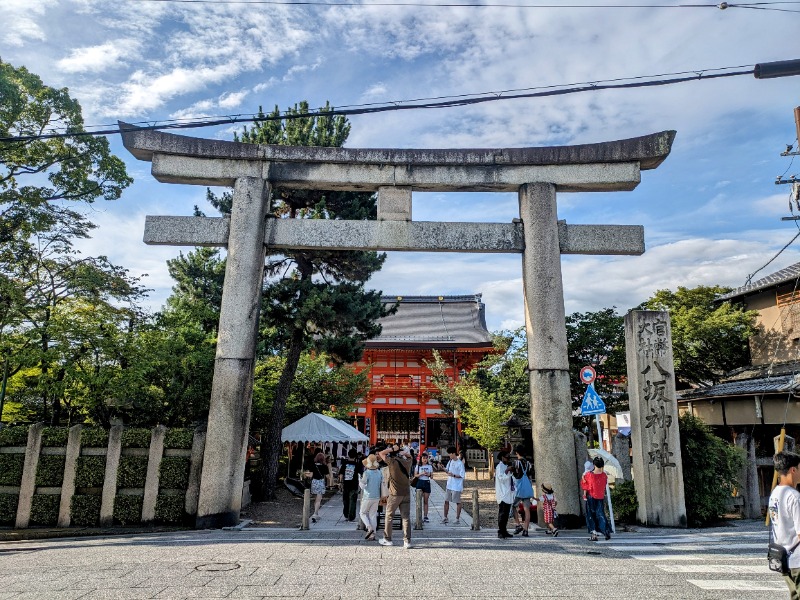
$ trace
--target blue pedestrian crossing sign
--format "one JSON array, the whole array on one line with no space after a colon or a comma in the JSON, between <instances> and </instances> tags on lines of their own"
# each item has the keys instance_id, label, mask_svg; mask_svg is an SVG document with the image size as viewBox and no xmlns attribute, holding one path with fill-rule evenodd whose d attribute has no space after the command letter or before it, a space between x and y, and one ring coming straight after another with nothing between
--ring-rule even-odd
<instances>
[{"instance_id":1,"label":"blue pedestrian crossing sign","mask_svg":"<svg viewBox=\"0 0 800 600\"><path fill-rule=\"evenodd\" d=\"M602 399L594 389L593 385L588 385L580 407L582 416L587 416L607 413L606 412L606 407Z\"/></svg>"}]
</instances>

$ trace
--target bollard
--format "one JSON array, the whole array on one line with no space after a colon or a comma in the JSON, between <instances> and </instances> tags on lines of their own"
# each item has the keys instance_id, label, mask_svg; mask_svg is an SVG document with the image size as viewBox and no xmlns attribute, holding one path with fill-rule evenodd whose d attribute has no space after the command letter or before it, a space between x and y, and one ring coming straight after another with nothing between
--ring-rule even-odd
<instances>
[{"instance_id":1,"label":"bollard","mask_svg":"<svg viewBox=\"0 0 800 600\"><path fill-rule=\"evenodd\" d=\"M415 517L415 521L414 530L423 530L423 493L421 489L416 489L415 502L416 506Z\"/></svg>"},{"instance_id":2,"label":"bollard","mask_svg":"<svg viewBox=\"0 0 800 600\"><path fill-rule=\"evenodd\" d=\"M311 489L304 489L303 506L302 519L301 526L301 530L309 530L309 522L311 506Z\"/></svg>"},{"instance_id":3,"label":"bollard","mask_svg":"<svg viewBox=\"0 0 800 600\"><path fill-rule=\"evenodd\" d=\"M481 529L480 524L479 504L478 499L478 490L473 488L472 493L472 500L473 512L472 519L473 521L471 529L475 531L479 531Z\"/></svg>"},{"instance_id":4,"label":"bollard","mask_svg":"<svg viewBox=\"0 0 800 600\"><path fill-rule=\"evenodd\" d=\"M478 471L477 467L473 467L474 480L478 481Z\"/></svg>"}]
</instances>

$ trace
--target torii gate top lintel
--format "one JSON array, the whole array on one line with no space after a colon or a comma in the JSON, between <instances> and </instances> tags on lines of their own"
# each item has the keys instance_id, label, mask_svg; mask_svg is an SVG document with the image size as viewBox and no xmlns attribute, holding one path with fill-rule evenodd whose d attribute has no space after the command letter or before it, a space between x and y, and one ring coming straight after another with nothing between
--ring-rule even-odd
<instances>
[{"instance_id":1,"label":"torii gate top lintel","mask_svg":"<svg viewBox=\"0 0 800 600\"><path fill-rule=\"evenodd\" d=\"M568 146L480 149L378 149L266 145L197 138L150 130L119 122L124 146L138 159L153 162L153 175L162 182L204 185L232 185L236 177L254 177L267 179L282 187L333 190L342 189L374 191L383 186L406 186L423 191L516 191L521 184L539 181L551 182L561 191L604 191L633 189L639 182L639 171L657 168L669 154L676 131L667 131L618 141Z\"/></svg>"}]
</instances>

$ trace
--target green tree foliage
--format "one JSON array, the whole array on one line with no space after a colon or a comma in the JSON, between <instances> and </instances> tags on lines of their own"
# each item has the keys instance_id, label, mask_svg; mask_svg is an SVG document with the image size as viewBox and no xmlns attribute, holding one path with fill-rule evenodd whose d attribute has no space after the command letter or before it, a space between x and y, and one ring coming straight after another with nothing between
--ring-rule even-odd
<instances>
[{"instance_id":1,"label":"green tree foliage","mask_svg":"<svg viewBox=\"0 0 800 600\"><path fill-rule=\"evenodd\" d=\"M462 399L465 407L463 418L466 424L464 432L472 437L482 446L491 451L499 449L507 429L504 425L512 415L512 408L502 408L491 395L487 393L476 384L464 383L455 387Z\"/></svg>"},{"instance_id":2,"label":"green tree foliage","mask_svg":"<svg viewBox=\"0 0 800 600\"><path fill-rule=\"evenodd\" d=\"M300 358L285 411L285 422L291 423L312 412L324 413L347 420L357 400L363 397L369 389L368 370L357 373L347 365L334 365L324 353L303 352ZM255 429L262 429L268 424L275 399L277 384L285 367L285 357L272 355L261 358L256 365L251 426ZM335 407L334 411L330 410L331 406Z\"/></svg>"},{"instance_id":3,"label":"green tree foliage","mask_svg":"<svg viewBox=\"0 0 800 600\"><path fill-rule=\"evenodd\" d=\"M714 300L719 295L728 292L730 288L719 286L699 286L694 288L679 287L677 291L661 290L643 304L644 308L652 310L669 310L671 320L676 376L680 386L695 385L703 386L716 384L725 373L749 363L749 338L755 331L756 311L747 311L728 302L719 303Z\"/></svg>"},{"instance_id":4,"label":"green tree foliage","mask_svg":"<svg viewBox=\"0 0 800 600\"><path fill-rule=\"evenodd\" d=\"M510 408L514 416L523 422L530 422L530 391L528 371L527 346L525 328L521 327L514 330L504 330L493 334L493 344L496 352L487 356L471 374L482 388L493 395L499 406Z\"/></svg>"},{"instance_id":5,"label":"green tree foliage","mask_svg":"<svg viewBox=\"0 0 800 600\"><path fill-rule=\"evenodd\" d=\"M303 351L309 349L323 353L336 364L354 362L361 357L365 341L380 334L377 319L389 313L382 304L379 292L365 290L365 283L381 267L387 255L373 252L286 251L269 254L265 268L266 281L262 301L263 338L269 342L262 345L262 351L282 356L285 361L281 374L275 385L275 394L262 448L265 459L265 497L273 497L278 474L278 461L281 449L280 432L286 421L286 406L292 392L292 385ZM323 114L310 115L308 104L303 102L288 110L288 119L253 123L252 128L245 128L236 140L247 143L307 146L343 146L351 126L345 117L324 115L330 106L321 109ZM370 193L336 192L317 190L290 190L277 188L272 190L271 211L278 218L335 219L359 220L376 218L376 197ZM209 193L209 202L222 213L229 213L233 195L229 193L218 197ZM276 106L272 115L280 115Z\"/></svg>"},{"instance_id":6,"label":"green tree foliage","mask_svg":"<svg viewBox=\"0 0 800 600\"><path fill-rule=\"evenodd\" d=\"M717 437L701 419L686 414L680 417L679 426L687 518L689 526L702 526L715 522L725 513L728 502L732 496L734 488L738 485L738 475L744 464L745 458L742 450Z\"/></svg>"},{"instance_id":7,"label":"green tree foliage","mask_svg":"<svg viewBox=\"0 0 800 600\"><path fill-rule=\"evenodd\" d=\"M463 407L463 399L456 388L456 383L451 375L448 375L448 370L452 371L452 366L444 360L439 352L433 349L433 360L422 359L424 363L431 372L431 381L438 390L437 398L443 409L447 411L452 415L456 410L460 411Z\"/></svg>"}]
</instances>

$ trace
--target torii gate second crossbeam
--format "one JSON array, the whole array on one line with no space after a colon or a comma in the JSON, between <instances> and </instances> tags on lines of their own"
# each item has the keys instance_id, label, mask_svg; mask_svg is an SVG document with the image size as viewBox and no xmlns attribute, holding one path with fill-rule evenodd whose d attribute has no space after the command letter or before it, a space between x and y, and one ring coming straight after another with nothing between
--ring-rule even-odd
<instances>
[{"instance_id":1,"label":"torii gate second crossbeam","mask_svg":"<svg viewBox=\"0 0 800 600\"><path fill-rule=\"evenodd\" d=\"M551 482L559 492L559 512L564 516L580 514L572 420L560 253L637 255L645 252L642 226L569 225L557 219L556 192L632 190L640 181L640 170L654 169L668 156L675 134L674 130L621 141L561 147L498 149L361 149L256 145L187 137L141 129L120 122L124 146L141 160L152 161L152 175L161 182L234 187L231 218L173 217L147 217L145 243L227 247L228 253L196 527L223 527L237 524L241 506L242 476L251 407L255 350L266 247L297 249L378 250L522 253L522 259L535 466L538 480ZM412 218L412 191L518 191L520 218L513 223L448 223L414 222ZM333 221L268 219L271 188L369 191L378 192L378 221Z\"/></svg>"}]
</instances>

